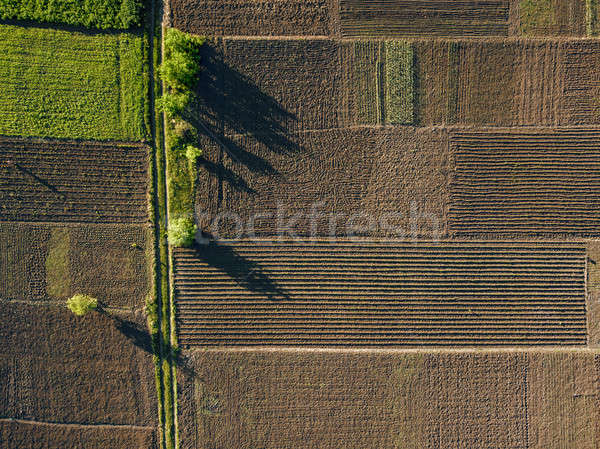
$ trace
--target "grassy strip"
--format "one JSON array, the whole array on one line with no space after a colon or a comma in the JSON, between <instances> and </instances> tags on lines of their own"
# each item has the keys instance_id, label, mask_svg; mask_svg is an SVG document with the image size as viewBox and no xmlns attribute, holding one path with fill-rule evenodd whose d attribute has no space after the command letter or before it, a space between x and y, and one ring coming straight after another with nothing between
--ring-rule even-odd
<instances>
[{"instance_id":1,"label":"grassy strip","mask_svg":"<svg viewBox=\"0 0 600 449\"><path fill-rule=\"evenodd\" d=\"M6 20L10 19L29 20L41 22L59 23L94 28L106 29L110 28L127 29L141 24L141 15L143 11L143 0L137 0L52 0L0 0L0 18Z\"/></svg>"},{"instance_id":2,"label":"grassy strip","mask_svg":"<svg viewBox=\"0 0 600 449\"><path fill-rule=\"evenodd\" d=\"M0 134L8 135L105 140L143 140L149 136L145 122L147 94L147 75L144 64L148 41L142 37L142 33L89 34L41 28L27 28L2 24L0 28Z\"/></svg>"},{"instance_id":3,"label":"grassy strip","mask_svg":"<svg viewBox=\"0 0 600 449\"><path fill-rule=\"evenodd\" d=\"M386 123L393 124L412 124L414 120L414 84L413 61L414 57L413 48L409 42L403 41L387 41L385 44L385 92L384 99Z\"/></svg>"},{"instance_id":4,"label":"grassy strip","mask_svg":"<svg viewBox=\"0 0 600 449\"><path fill-rule=\"evenodd\" d=\"M558 22L557 13L555 9L554 0L521 0L519 4L520 28L521 34L526 35L533 35L552 27L556 26Z\"/></svg>"},{"instance_id":5,"label":"grassy strip","mask_svg":"<svg viewBox=\"0 0 600 449\"><path fill-rule=\"evenodd\" d=\"M598 34L597 30L598 12L598 4L597 0L586 0L586 33L588 37L596 36Z\"/></svg>"},{"instance_id":6,"label":"grassy strip","mask_svg":"<svg viewBox=\"0 0 600 449\"><path fill-rule=\"evenodd\" d=\"M448 91L447 108L447 123L451 124L457 122L458 94L459 58L459 43L455 42L448 42L448 70L447 87Z\"/></svg>"}]
</instances>

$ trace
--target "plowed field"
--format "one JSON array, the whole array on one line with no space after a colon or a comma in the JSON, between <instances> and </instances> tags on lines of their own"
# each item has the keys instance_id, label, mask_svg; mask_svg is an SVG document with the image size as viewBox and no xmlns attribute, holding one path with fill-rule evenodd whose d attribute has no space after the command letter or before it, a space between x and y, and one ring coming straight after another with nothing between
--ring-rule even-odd
<instances>
[{"instance_id":1,"label":"plowed field","mask_svg":"<svg viewBox=\"0 0 600 449\"><path fill-rule=\"evenodd\" d=\"M280 351L272 350L213 350L189 352L189 371L180 371L180 432L183 449L219 447L304 448L337 449L344 446L359 449L388 448L417 449L468 449L481 448L524 449L595 448L600 436L597 422L600 418L598 371L598 353L591 351L432 351L426 352L380 351ZM185 375L194 371L194 379Z\"/></svg>"},{"instance_id":2,"label":"plowed field","mask_svg":"<svg viewBox=\"0 0 600 449\"><path fill-rule=\"evenodd\" d=\"M59 141L0 138L0 221L96 222L107 223L138 223L147 221L147 187L148 147L142 144L69 142Z\"/></svg>"},{"instance_id":3,"label":"plowed field","mask_svg":"<svg viewBox=\"0 0 600 449\"><path fill-rule=\"evenodd\" d=\"M558 129L533 131L504 130L500 131L457 132L452 135L451 142L455 152L456 167L455 178L453 182L449 215L449 230L455 235L485 233L598 235L600 227L600 186L598 178L600 167L600 154L599 131L591 129Z\"/></svg>"},{"instance_id":4,"label":"plowed field","mask_svg":"<svg viewBox=\"0 0 600 449\"><path fill-rule=\"evenodd\" d=\"M301 243L260 241L256 242L223 243L192 249L176 250L175 280L180 343L184 345L368 345L580 345L586 343L585 292L585 246L576 244L508 243L415 243L362 241L330 243L315 240Z\"/></svg>"}]
</instances>

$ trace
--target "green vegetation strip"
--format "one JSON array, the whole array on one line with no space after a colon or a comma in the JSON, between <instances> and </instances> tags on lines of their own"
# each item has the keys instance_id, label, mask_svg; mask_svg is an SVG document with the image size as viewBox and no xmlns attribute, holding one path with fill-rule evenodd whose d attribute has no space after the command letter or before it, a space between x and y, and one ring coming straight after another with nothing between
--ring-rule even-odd
<instances>
[{"instance_id":1,"label":"green vegetation strip","mask_svg":"<svg viewBox=\"0 0 600 449\"><path fill-rule=\"evenodd\" d=\"M413 48L410 43L403 41L387 41L385 44L385 115L386 123L393 124L412 124L414 119L414 85L413 62Z\"/></svg>"},{"instance_id":2,"label":"green vegetation strip","mask_svg":"<svg viewBox=\"0 0 600 449\"><path fill-rule=\"evenodd\" d=\"M519 4L520 24L521 33L524 35L531 35L539 33L541 31L557 25L557 13L554 0L521 0Z\"/></svg>"},{"instance_id":3,"label":"green vegetation strip","mask_svg":"<svg viewBox=\"0 0 600 449\"><path fill-rule=\"evenodd\" d=\"M146 123L147 113L146 107L148 78L145 64L148 40L143 34L122 33L89 35L77 32L37 28L25 28L9 25L0 25L0 134L8 135L107 140L111 139L132 141L145 139L148 135Z\"/></svg>"},{"instance_id":4,"label":"green vegetation strip","mask_svg":"<svg viewBox=\"0 0 600 449\"><path fill-rule=\"evenodd\" d=\"M586 32L587 36L598 36L598 31L597 29L598 25L598 0L586 0Z\"/></svg>"},{"instance_id":5,"label":"green vegetation strip","mask_svg":"<svg viewBox=\"0 0 600 449\"><path fill-rule=\"evenodd\" d=\"M125 29L140 25L143 8L143 0L0 0L0 18L5 20L10 19L28 20L42 22L58 23L95 28L105 29L110 28Z\"/></svg>"}]
</instances>

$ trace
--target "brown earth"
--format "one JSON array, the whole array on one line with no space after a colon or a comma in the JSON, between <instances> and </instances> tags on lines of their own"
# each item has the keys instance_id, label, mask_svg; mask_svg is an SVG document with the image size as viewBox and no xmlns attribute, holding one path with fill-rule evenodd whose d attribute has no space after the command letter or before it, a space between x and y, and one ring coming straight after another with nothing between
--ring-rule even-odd
<instances>
[{"instance_id":1,"label":"brown earth","mask_svg":"<svg viewBox=\"0 0 600 449\"><path fill-rule=\"evenodd\" d=\"M393 37L416 36L467 36L471 37L488 36L507 36L509 29L509 0L485 1L476 0L447 2L449 1L413 0L398 1L382 0L339 0L341 33L342 37Z\"/></svg>"},{"instance_id":2,"label":"brown earth","mask_svg":"<svg viewBox=\"0 0 600 449\"><path fill-rule=\"evenodd\" d=\"M464 449L524 449L595 448L598 440L599 387L598 378L598 353L590 351L440 351L416 352L397 351L208 350L184 352L188 369L179 371L179 406L181 445L182 449L259 447L281 449L346 447L371 449L375 447L411 449L441 448Z\"/></svg>"},{"instance_id":3,"label":"brown earth","mask_svg":"<svg viewBox=\"0 0 600 449\"><path fill-rule=\"evenodd\" d=\"M4 324L0 329L0 377L4 380L0 385L0 416L19 419L67 423L116 425L157 426L156 395L150 341L144 316L140 314L124 313L110 315L93 311L83 317L77 317L62 305L35 305L1 300L0 309Z\"/></svg>"},{"instance_id":4,"label":"brown earth","mask_svg":"<svg viewBox=\"0 0 600 449\"><path fill-rule=\"evenodd\" d=\"M148 147L141 144L87 142L73 142L1 137L0 142L0 221L98 222L109 223L139 223L147 221L148 196L147 191Z\"/></svg>"},{"instance_id":5,"label":"brown earth","mask_svg":"<svg viewBox=\"0 0 600 449\"><path fill-rule=\"evenodd\" d=\"M0 444L7 448L32 449L57 449L74 448L97 449L155 449L157 446L155 430L151 428L128 426L107 426L103 425L85 426L74 424L60 424L20 421L9 419L0 419Z\"/></svg>"},{"instance_id":6,"label":"brown earth","mask_svg":"<svg viewBox=\"0 0 600 449\"><path fill-rule=\"evenodd\" d=\"M335 13L333 9L335 2L331 0L170 0L170 6L172 26L186 32L210 36L237 35L241 36L246 35L266 36L275 35L300 35L323 36L335 33Z\"/></svg>"},{"instance_id":7,"label":"brown earth","mask_svg":"<svg viewBox=\"0 0 600 449\"><path fill-rule=\"evenodd\" d=\"M453 236L477 235L486 233L496 235L598 235L600 227L600 186L598 178L600 159L599 131L592 129L557 129L548 130L484 129L477 131L456 131L450 135L456 165L449 212L449 230Z\"/></svg>"},{"instance_id":8,"label":"brown earth","mask_svg":"<svg viewBox=\"0 0 600 449\"><path fill-rule=\"evenodd\" d=\"M313 240L283 241L275 239L219 243L175 251L175 284L179 343L185 346L261 346L265 345L344 346L435 346L586 345L585 245L565 244L498 242L413 242L362 240Z\"/></svg>"},{"instance_id":9,"label":"brown earth","mask_svg":"<svg viewBox=\"0 0 600 449\"><path fill-rule=\"evenodd\" d=\"M152 249L151 229L141 225L60 225L0 222L0 298L11 300L64 300L74 294L83 293L95 296L109 307L142 307L151 282L149 260Z\"/></svg>"},{"instance_id":10,"label":"brown earth","mask_svg":"<svg viewBox=\"0 0 600 449\"><path fill-rule=\"evenodd\" d=\"M361 235L402 237L409 235L433 238L446 233L446 214L449 190L450 160L446 133L439 130L404 128L360 128L299 133L289 137L291 142L280 150L253 137L232 137L226 151L214 142L204 142L205 158L199 169L198 181L197 214L200 226L205 231L226 237L238 234L238 222L233 217L239 217L245 235L270 236L278 233L319 236L356 234Z\"/></svg>"}]
</instances>

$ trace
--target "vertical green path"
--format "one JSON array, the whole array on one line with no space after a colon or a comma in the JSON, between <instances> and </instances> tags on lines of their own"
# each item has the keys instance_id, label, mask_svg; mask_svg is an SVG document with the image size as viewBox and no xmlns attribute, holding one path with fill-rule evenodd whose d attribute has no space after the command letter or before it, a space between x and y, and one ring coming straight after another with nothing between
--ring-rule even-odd
<instances>
[{"instance_id":1,"label":"vertical green path","mask_svg":"<svg viewBox=\"0 0 600 449\"><path fill-rule=\"evenodd\" d=\"M149 301L149 323L153 337L160 434L160 448L165 449L175 449L177 445L176 418L176 391L174 351L176 347L174 318L170 281L170 256L166 233L168 221L168 201L166 177L166 158L164 136L164 116L156 107L156 98L160 97L163 87L156 73L158 67L162 60L163 48L163 5L161 0L153 0L148 19L148 31L151 37L150 42L152 57L149 62L151 79L149 92L152 115L151 130L153 149L150 171L151 175L151 215L154 226L155 240L154 281L153 296Z\"/></svg>"}]
</instances>

